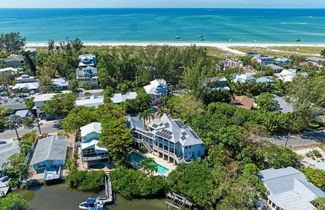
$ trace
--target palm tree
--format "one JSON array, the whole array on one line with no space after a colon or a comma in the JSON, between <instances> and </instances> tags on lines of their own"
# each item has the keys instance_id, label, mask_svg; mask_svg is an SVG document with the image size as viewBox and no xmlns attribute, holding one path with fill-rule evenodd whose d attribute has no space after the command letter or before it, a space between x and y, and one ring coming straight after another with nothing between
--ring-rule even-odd
<instances>
[{"instance_id":1,"label":"palm tree","mask_svg":"<svg viewBox=\"0 0 325 210\"><path fill-rule=\"evenodd\" d=\"M168 109L164 108L160 108L160 110L159 108L157 114L160 119L164 114L168 114Z\"/></svg>"},{"instance_id":2,"label":"palm tree","mask_svg":"<svg viewBox=\"0 0 325 210\"><path fill-rule=\"evenodd\" d=\"M150 119L154 120L153 119L155 118L154 114L154 110L153 109L149 109L144 111L147 112L148 116L149 123L152 121Z\"/></svg>"},{"instance_id":3,"label":"palm tree","mask_svg":"<svg viewBox=\"0 0 325 210\"><path fill-rule=\"evenodd\" d=\"M53 53L53 52L55 48L55 41L53 40L49 40L48 43L48 51L49 53Z\"/></svg>"},{"instance_id":4,"label":"palm tree","mask_svg":"<svg viewBox=\"0 0 325 210\"><path fill-rule=\"evenodd\" d=\"M16 133L17 139L20 140L20 139L17 129L18 128L22 125L22 118L16 115L12 115L7 119L6 124L9 128L14 128Z\"/></svg>"},{"instance_id":5,"label":"palm tree","mask_svg":"<svg viewBox=\"0 0 325 210\"><path fill-rule=\"evenodd\" d=\"M145 123L148 119L149 115L146 111L147 110L144 111L139 113L139 118L140 120L143 119Z\"/></svg>"}]
</instances>

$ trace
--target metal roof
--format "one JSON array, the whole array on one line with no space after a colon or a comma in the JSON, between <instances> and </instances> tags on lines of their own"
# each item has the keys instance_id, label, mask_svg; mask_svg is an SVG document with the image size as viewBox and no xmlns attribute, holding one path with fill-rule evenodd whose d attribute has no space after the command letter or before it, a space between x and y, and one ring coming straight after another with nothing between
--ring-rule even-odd
<instances>
[{"instance_id":1,"label":"metal roof","mask_svg":"<svg viewBox=\"0 0 325 210\"><path fill-rule=\"evenodd\" d=\"M271 168L271 169L262 170L260 173L260 177L263 182L270 192L269 199L273 202L278 206L284 209L289 210L302 209L306 210L314 208L310 202L317 197L325 197L325 193L315 186L308 181L305 177L303 173L291 167L276 169Z\"/></svg>"},{"instance_id":2,"label":"metal roof","mask_svg":"<svg viewBox=\"0 0 325 210\"><path fill-rule=\"evenodd\" d=\"M112 98L111 99L112 103L117 104L119 104L126 101L127 100L135 100L137 96L137 93L135 92L129 92L125 94L117 93L119 94L114 94Z\"/></svg>"},{"instance_id":3,"label":"metal roof","mask_svg":"<svg viewBox=\"0 0 325 210\"><path fill-rule=\"evenodd\" d=\"M93 132L100 133L101 131L101 123L97 122L92 122L94 123L91 123L80 128L81 132L81 137L84 137Z\"/></svg>"},{"instance_id":4,"label":"metal roof","mask_svg":"<svg viewBox=\"0 0 325 210\"><path fill-rule=\"evenodd\" d=\"M67 148L67 137L65 136L50 136L39 140L36 146L30 165L36 164L47 160L63 160L63 162L66 158Z\"/></svg>"},{"instance_id":5,"label":"metal roof","mask_svg":"<svg viewBox=\"0 0 325 210\"><path fill-rule=\"evenodd\" d=\"M77 99L75 102L76 106L93 107L97 108L100 105L104 104L104 97L102 96L92 96L88 99Z\"/></svg>"}]
</instances>

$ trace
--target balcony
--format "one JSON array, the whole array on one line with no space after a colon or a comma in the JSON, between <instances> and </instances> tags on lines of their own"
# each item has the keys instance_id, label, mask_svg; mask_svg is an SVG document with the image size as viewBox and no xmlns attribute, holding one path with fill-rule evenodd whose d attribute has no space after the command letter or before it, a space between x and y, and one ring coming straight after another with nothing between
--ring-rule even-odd
<instances>
[{"instance_id":1,"label":"balcony","mask_svg":"<svg viewBox=\"0 0 325 210\"><path fill-rule=\"evenodd\" d=\"M97 161L101 160L108 159L109 155L108 157L108 154L103 154L105 155L98 155L92 156L94 155L90 156L82 156L82 161L86 162L93 161Z\"/></svg>"}]
</instances>

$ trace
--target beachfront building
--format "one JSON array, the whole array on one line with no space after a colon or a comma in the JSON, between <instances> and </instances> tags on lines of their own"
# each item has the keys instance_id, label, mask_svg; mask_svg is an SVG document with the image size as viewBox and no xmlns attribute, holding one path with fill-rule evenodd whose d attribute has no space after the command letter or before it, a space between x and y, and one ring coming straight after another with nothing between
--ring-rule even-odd
<instances>
[{"instance_id":1,"label":"beachfront building","mask_svg":"<svg viewBox=\"0 0 325 210\"><path fill-rule=\"evenodd\" d=\"M223 70L226 70L234 68L242 68L244 67L244 63L241 61L237 59L233 58L228 58L230 59L223 60L219 62L219 64L223 65Z\"/></svg>"},{"instance_id":2,"label":"beachfront building","mask_svg":"<svg viewBox=\"0 0 325 210\"><path fill-rule=\"evenodd\" d=\"M96 55L94 54L83 54L78 57L79 65L79 67L94 67L96 64Z\"/></svg>"},{"instance_id":3,"label":"beachfront building","mask_svg":"<svg viewBox=\"0 0 325 210\"><path fill-rule=\"evenodd\" d=\"M292 61L289 59L284 57L282 58L277 58L274 60L276 64L281 65L287 65L291 64Z\"/></svg>"},{"instance_id":4,"label":"beachfront building","mask_svg":"<svg viewBox=\"0 0 325 210\"><path fill-rule=\"evenodd\" d=\"M274 64L269 64L266 66L272 69L274 73L279 73L284 69L282 67Z\"/></svg>"},{"instance_id":5,"label":"beachfront building","mask_svg":"<svg viewBox=\"0 0 325 210\"><path fill-rule=\"evenodd\" d=\"M111 102L115 104L120 104L126 101L127 100L135 100L137 96L137 93L135 92L129 92L125 94L117 93L119 94L114 94L112 98L111 97Z\"/></svg>"},{"instance_id":6,"label":"beachfront building","mask_svg":"<svg viewBox=\"0 0 325 210\"><path fill-rule=\"evenodd\" d=\"M79 86L80 87L98 87L98 79L97 68L91 67L87 67L85 68L76 70L76 79L78 80Z\"/></svg>"},{"instance_id":7,"label":"beachfront building","mask_svg":"<svg viewBox=\"0 0 325 210\"><path fill-rule=\"evenodd\" d=\"M175 164L177 163L193 161L200 158L204 157L205 151L205 147L202 141L192 129L191 127L185 125L178 119L172 119L168 116L165 113L159 120L151 123L145 127L143 120L139 120L130 117L128 120L128 124L134 137L135 144L139 146L142 145L150 152L155 155L167 161Z\"/></svg>"},{"instance_id":8,"label":"beachfront building","mask_svg":"<svg viewBox=\"0 0 325 210\"><path fill-rule=\"evenodd\" d=\"M24 66L25 64L25 60L24 56L20 55L13 54L9 55L5 60L4 58L4 61L6 65L6 66L11 67Z\"/></svg>"},{"instance_id":9,"label":"beachfront building","mask_svg":"<svg viewBox=\"0 0 325 210\"><path fill-rule=\"evenodd\" d=\"M20 77L16 78L16 85L11 89L16 90L23 90L25 92L30 92L32 91L36 92L38 90L39 84L36 78L32 76L26 75L21 75Z\"/></svg>"},{"instance_id":10,"label":"beachfront building","mask_svg":"<svg viewBox=\"0 0 325 210\"><path fill-rule=\"evenodd\" d=\"M264 65L273 64L274 62L274 57L272 56L270 56L258 54L254 56L252 60L262 65Z\"/></svg>"},{"instance_id":11,"label":"beachfront building","mask_svg":"<svg viewBox=\"0 0 325 210\"><path fill-rule=\"evenodd\" d=\"M35 99L33 99L34 104L34 108L32 109L36 110L36 113L38 117L40 117L42 113L41 109L41 105L42 107L46 102L47 101L51 100L56 94L57 93L50 93L48 94L38 94L31 96Z\"/></svg>"},{"instance_id":12,"label":"beachfront building","mask_svg":"<svg viewBox=\"0 0 325 210\"><path fill-rule=\"evenodd\" d=\"M161 98L167 96L168 92L167 86L167 82L163 79L156 79L152 81L151 81L149 85L144 86L144 89L147 94L150 95L151 99L152 105L156 105L160 103L161 102Z\"/></svg>"},{"instance_id":13,"label":"beachfront building","mask_svg":"<svg viewBox=\"0 0 325 210\"><path fill-rule=\"evenodd\" d=\"M55 78L53 79L52 80L52 87L53 89L62 91L63 90L68 90L69 88L69 81L68 81L64 78Z\"/></svg>"},{"instance_id":14,"label":"beachfront building","mask_svg":"<svg viewBox=\"0 0 325 210\"><path fill-rule=\"evenodd\" d=\"M84 98L78 99L75 101L75 105L78 106L89 107L94 108L98 108L98 106L104 104L104 97L102 96L97 96L94 95L90 96L90 98Z\"/></svg>"},{"instance_id":15,"label":"beachfront building","mask_svg":"<svg viewBox=\"0 0 325 210\"><path fill-rule=\"evenodd\" d=\"M234 77L233 82L237 82L242 83L255 81L256 79L255 77L249 74L243 73L241 74L235 74Z\"/></svg>"},{"instance_id":16,"label":"beachfront building","mask_svg":"<svg viewBox=\"0 0 325 210\"><path fill-rule=\"evenodd\" d=\"M230 90L229 86L228 88L228 83L226 78L224 77L209 77L211 78L206 78L203 82L203 87L208 87L212 89L210 90Z\"/></svg>"},{"instance_id":17,"label":"beachfront building","mask_svg":"<svg viewBox=\"0 0 325 210\"><path fill-rule=\"evenodd\" d=\"M270 209L275 210L311 210L316 209L314 205L310 202L319 197L325 197L325 193L315 186L309 182L306 178L303 173L296 169L291 167L275 169L272 168L261 171L259 176L262 181L267 189L268 193L268 199L267 204Z\"/></svg>"},{"instance_id":18,"label":"beachfront building","mask_svg":"<svg viewBox=\"0 0 325 210\"><path fill-rule=\"evenodd\" d=\"M66 158L67 150L67 137L65 136L61 136L53 135L55 136L50 136L39 140L35 148L30 164L34 169L37 173L42 173L48 171L60 171L63 166L64 166Z\"/></svg>"},{"instance_id":19,"label":"beachfront building","mask_svg":"<svg viewBox=\"0 0 325 210\"><path fill-rule=\"evenodd\" d=\"M90 161L95 161L106 160L110 157L108 155L108 151L106 148L98 146L99 138L99 136L101 132L101 123L97 122L94 122L80 128L81 132L81 145L80 143L81 149L81 153L82 161L87 162L88 166Z\"/></svg>"}]
</instances>

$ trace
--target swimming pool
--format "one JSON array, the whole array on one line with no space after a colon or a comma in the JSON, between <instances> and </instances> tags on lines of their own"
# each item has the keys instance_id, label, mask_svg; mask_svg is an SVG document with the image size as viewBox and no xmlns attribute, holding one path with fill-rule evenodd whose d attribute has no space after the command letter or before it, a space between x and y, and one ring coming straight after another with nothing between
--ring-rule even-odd
<instances>
[{"instance_id":1,"label":"swimming pool","mask_svg":"<svg viewBox=\"0 0 325 210\"><path fill-rule=\"evenodd\" d=\"M147 158L135 152L132 152L129 154L131 159L137 163L140 164L141 161L147 159ZM159 164L155 162L155 163L157 166L157 172L160 174L164 174L168 172L170 170L166 168Z\"/></svg>"}]
</instances>

